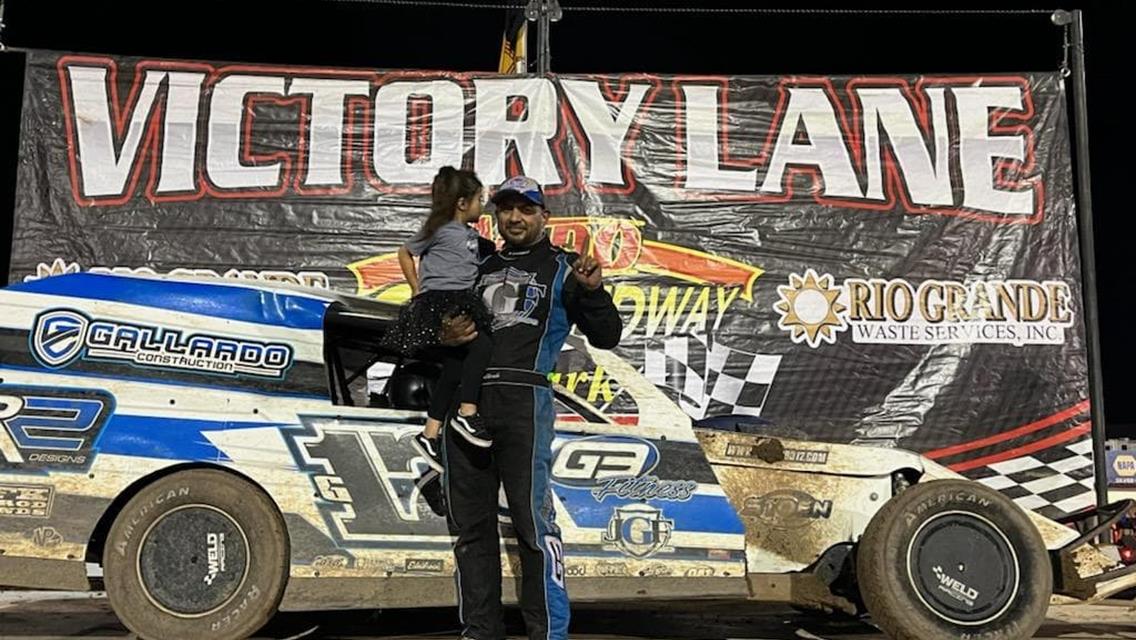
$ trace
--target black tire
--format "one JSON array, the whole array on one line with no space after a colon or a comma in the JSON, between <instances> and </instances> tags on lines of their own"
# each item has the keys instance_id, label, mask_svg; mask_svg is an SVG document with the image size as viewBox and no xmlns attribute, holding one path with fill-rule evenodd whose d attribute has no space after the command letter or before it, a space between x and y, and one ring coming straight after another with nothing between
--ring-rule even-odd
<instances>
[{"instance_id":1,"label":"black tire","mask_svg":"<svg viewBox=\"0 0 1136 640\"><path fill-rule=\"evenodd\" d=\"M111 605L125 626L146 640L241 640L256 632L275 614L287 581L289 562L288 540L283 520L271 499L256 486L230 473L218 470L195 469L173 473L146 486L127 503L111 525L103 554L104 582Z\"/></svg>"},{"instance_id":2,"label":"black tire","mask_svg":"<svg viewBox=\"0 0 1136 640\"><path fill-rule=\"evenodd\" d=\"M895 640L953 640L963 637L979 640L1021 640L1030 639L1044 620L1052 591L1052 568L1044 542L1027 515L1002 494L972 481L949 479L916 484L890 500L872 519L860 542L857 557L857 578L864 602L875 623Z\"/></svg>"}]
</instances>

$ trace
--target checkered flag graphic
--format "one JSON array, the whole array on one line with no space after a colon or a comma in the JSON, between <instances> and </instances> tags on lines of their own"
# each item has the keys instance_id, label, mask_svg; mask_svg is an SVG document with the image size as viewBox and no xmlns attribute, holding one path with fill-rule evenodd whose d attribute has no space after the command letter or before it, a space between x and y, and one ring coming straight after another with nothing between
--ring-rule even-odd
<instances>
[{"instance_id":1,"label":"checkered flag graphic","mask_svg":"<svg viewBox=\"0 0 1136 640\"><path fill-rule=\"evenodd\" d=\"M1037 451L1031 454L995 463L964 472L966 476L1003 493L1024 509L1033 510L1046 517L1055 518L1075 512L1095 504L1092 440L1090 436L1074 442Z\"/></svg>"},{"instance_id":2,"label":"checkered flag graphic","mask_svg":"<svg viewBox=\"0 0 1136 640\"><path fill-rule=\"evenodd\" d=\"M643 374L654 384L676 396L679 406L693 419L701 419L709 416L733 414L759 416L775 374L780 364L781 356L756 354L732 348L701 335L674 336L648 342L645 348Z\"/></svg>"}]
</instances>

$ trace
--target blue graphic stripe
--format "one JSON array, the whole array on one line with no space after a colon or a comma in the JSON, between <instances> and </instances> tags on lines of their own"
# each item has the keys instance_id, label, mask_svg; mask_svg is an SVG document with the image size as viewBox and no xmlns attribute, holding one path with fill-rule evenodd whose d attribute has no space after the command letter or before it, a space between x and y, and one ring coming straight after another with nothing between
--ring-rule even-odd
<instances>
[{"instance_id":1,"label":"blue graphic stripe","mask_svg":"<svg viewBox=\"0 0 1136 640\"><path fill-rule=\"evenodd\" d=\"M564 561L559 529L555 523L555 514L549 496L549 483L551 475L551 445L555 435L554 428L555 412L551 389L533 387L534 423L531 500L531 507L534 524L535 542L544 557L544 590L547 620L547 640L567 640L570 615L568 597L564 585L554 577L554 572L561 571L560 581L564 579ZM551 557L552 551L549 545L554 543L560 546L560 558Z\"/></svg>"},{"instance_id":2,"label":"blue graphic stripe","mask_svg":"<svg viewBox=\"0 0 1136 640\"><path fill-rule=\"evenodd\" d=\"M331 300L235 285L174 281L92 273L79 273L41 279L10 286L8 290L24 292L119 302L246 322L300 329L322 329L325 311Z\"/></svg>"},{"instance_id":3,"label":"blue graphic stripe","mask_svg":"<svg viewBox=\"0 0 1136 640\"><path fill-rule=\"evenodd\" d=\"M294 425L254 422L216 421L122 414L112 416L94 444L97 453L166 459L193 462L230 462L230 458L211 443L205 435L208 432L265 427L280 428Z\"/></svg>"},{"instance_id":4,"label":"blue graphic stripe","mask_svg":"<svg viewBox=\"0 0 1136 640\"><path fill-rule=\"evenodd\" d=\"M733 507L725 496L695 494L690 500L683 502L659 500L648 500L648 504L660 509L663 517L674 521L674 530L679 531L731 534L744 534L744 526ZM633 499L609 497L602 502L595 501L590 488L568 487L557 485L555 489L557 495L567 508L577 526L589 528L606 528L616 507L643 503Z\"/></svg>"},{"instance_id":5,"label":"blue graphic stripe","mask_svg":"<svg viewBox=\"0 0 1136 640\"><path fill-rule=\"evenodd\" d=\"M566 256L558 255L556 259L558 267L552 283L553 287L550 297L549 308L545 331L540 344L536 363L535 370L542 373L550 372L555 364L570 328L562 297L566 276L566 272L569 268Z\"/></svg>"}]
</instances>

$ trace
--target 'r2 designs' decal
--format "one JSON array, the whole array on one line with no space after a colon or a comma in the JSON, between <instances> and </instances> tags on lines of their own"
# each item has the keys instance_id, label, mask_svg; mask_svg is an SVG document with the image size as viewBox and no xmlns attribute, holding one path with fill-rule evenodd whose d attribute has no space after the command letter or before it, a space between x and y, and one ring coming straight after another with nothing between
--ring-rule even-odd
<instances>
[{"instance_id":1,"label":"'r2 designs' decal","mask_svg":"<svg viewBox=\"0 0 1136 640\"><path fill-rule=\"evenodd\" d=\"M180 370L211 374L252 376L266 378L281 378L293 363L293 351L290 345L199 333L186 334L182 330L147 324L95 318L73 309L53 309L39 313L29 340L31 352L38 362L49 369L66 367L77 359L124 362L143 367Z\"/></svg>"},{"instance_id":2,"label":"'r2 designs' decal","mask_svg":"<svg viewBox=\"0 0 1136 640\"><path fill-rule=\"evenodd\" d=\"M49 469L54 470L83 471L88 468L93 457L94 443L114 408L113 398L108 393L98 390L24 386L0 386L0 471L9 470L32 471Z\"/></svg>"}]
</instances>

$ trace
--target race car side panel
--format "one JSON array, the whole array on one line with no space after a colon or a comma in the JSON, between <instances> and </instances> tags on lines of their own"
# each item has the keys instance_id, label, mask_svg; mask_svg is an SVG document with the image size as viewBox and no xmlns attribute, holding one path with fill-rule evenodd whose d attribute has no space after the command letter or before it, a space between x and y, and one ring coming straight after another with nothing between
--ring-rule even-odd
<instances>
[{"instance_id":1,"label":"race car side panel","mask_svg":"<svg viewBox=\"0 0 1136 640\"><path fill-rule=\"evenodd\" d=\"M115 499L130 488L174 467L211 465L227 467L244 476L257 468L235 464L211 442L223 433L257 432L262 428L279 439L276 427L254 414L257 397L213 390L190 390L142 383L20 371L3 373L5 380L0 386L0 398L16 399L23 409L2 422L7 441L15 446L4 454L5 469L0 474L0 505L12 504L0 512L0 548L5 550L3 558L36 558L75 562L81 572L88 545L97 524ZM45 400L70 403L105 401L106 415L89 424L83 411L73 409L63 417L79 421L69 432L52 423L48 431L42 421ZM306 481L285 470L262 487L271 494L286 495L302 492L311 500ZM15 574L3 573L6 584L27 584L27 579L16 581ZM242 421L231 419L242 413L251 419ZM35 586L55 586L37 578ZM29 418L41 419L37 426L29 426ZM46 450L36 438L47 438ZM233 413L218 410L227 405ZM108 540L112 546L122 541Z\"/></svg>"},{"instance_id":2,"label":"race car side panel","mask_svg":"<svg viewBox=\"0 0 1136 640\"><path fill-rule=\"evenodd\" d=\"M322 332L313 327L321 301L221 287L222 295L243 295L248 307L234 313L214 297L194 303L158 281L119 278L133 284L116 290L101 278L66 284L61 277L25 290L0 290L0 474L0 560L20 566L0 573L0 582L31 586L79 588L85 580L84 563L92 533L112 502L131 486L171 466L190 464L226 465L227 460L203 434L240 429L266 422L256 414L265 392L288 403L298 398L326 396L326 375L322 362ZM57 569L40 571L23 560L44 560ZM185 309L153 308L144 304L153 301ZM280 308L304 307L303 312L280 313ZM206 314L190 313L192 308L205 308ZM270 347L278 355L266 358Z\"/></svg>"},{"instance_id":3,"label":"race car side panel","mask_svg":"<svg viewBox=\"0 0 1136 640\"><path fill-rule=\"evenodd\" d=\"M302 506L318 510L322 526L315 526L307 512L301 519L285 512L293 542L292 578L282 607L290 610L326 606L330 596L338 607L374 607L377 597L390 607L402 602L452 604L453 542L441 509L418 479L428 474L425 463L410 446L410 439L421 427L424 415L340 406L336 411L301 415L298 426L280 430L300 471L310 479L309 491L319 498ZM740 521L719 487L696 442L653 440L631 436L588 432L589 425L574 425L575 433L560 432L554 444L552 495L564 541L564 574L575 596L599 600L638 597L655 591L670 578L708 578L708 594L745 596L744 538ZM502 564L505 577L519 576L519 561L507 511L502 508L499 515L504 546ZM397 587L367 582L366 578L390 578Z\"/></svg>"},{"instance_id":4,"label":"race car side panel","mask_svg":"<svg viewBox=\"0 0 1136 640\"><path fill-rule=\"evenodd\" d=\"M7 562L45 561L21 566L21 572L60 561L74 567L65 579L44 579L34 585L77 588L85 559L98 559L98 549L87 549L96 527L123 493L161 473L188 465L226 468L268 493L284 516L291 552L290 584L284 607L325 608L332 585L369 583L370 596L338 605L371 607L397 601L409 593L428 593L452 602L434 583L453 581L452 539L441 509L420 479L428 473L409 442L426 417L419 412L332 405L328 398L322 334L315 319L319 302L260 290L251 296L230 285L163 289L161 283L128 279L121 289L104 280L57 282L0 291L0 393L7 396L0 440L0 502L0 544ZM552 498L564 538L563 572L578 598L603 600L681 592L673 585L690 579L706 583L705 594L745 595L745 528L706 460L688 422L658 428L577 422L566 426L554 443ZM505 510L500 514L505 576L518 575L514 538ZM124 540L108 539L108 553L125 547ZM140 535L125 526L120 536ZM174 489L192 494L192 485Z\"/></svg>"},{"instance_id":5,"label":"race car side panel","mask_svg":"<svg viewBox=\"0 0 1136 640\"><path fill-rule=\"evenodd\" d=\"M326 593L311 601L309 577L330 588L330 579L445 578L448 584L453 571L451 539L443 517L431 510L416 481L426 466L408 444L424 418L421 413L330 406L326 402L272 398L251 394L194 391L183 396L160 385L107 381L107 396L160 398L146 416L132 415L129 400L119 400L98 442L86 471L49 471L34 479L69 507L54 510L44 526L53 527L61 539L41 544L21 526L2 539L10 557L69 559L81 567L91 532L113 498L135 482L170 467L193 463L226 467L258 484L272 497L284 515L291 541L293 586L284 606L306 608L326 606ZM564 433L557 439L554 494L566 544L565 573L582 597L606 599L659 591L666 578L721 578L707 593L744 593L744 551L741 525L709 469L696 442L659 441L612 434ZM20 372L21 383L91 384L91 378ZM517 575L511 531L505 523L503 565L506 575ZM205 419L221 405L228 416L247 415L246 421ZM30 474L7 474L2 479L26 481ZM375 606L375 599L356 600L355 606ZM641 590L626 590L627 581L640 584ZM109 540L112 549L123 541Z\"/></svg>"},{"instance_id":6,"label":"race car side panel","mask_svg":"<svg viewBox=\"0 0 1136 640\"><path fill-rule=\"evenodd\" d=\"M750 573L777 574L804 570L836 544L856 542L878 509L892 496L891 474L894 468L884 463L876 467L875 475L869 475L866 469L851 470L840 466L841 456L828 445L757 437L749 434L699 430L698 435L720 483L745 523L746 529L748 568Z\"/></svg>"},{"instance_id":7,"label":"race car side panel","mask_svg":"<svg viewBox=\"0 0 1136 640\"><path fill-rule=\"evenodd\" d=\"M912 481L924 482L935 479L962 478L958 473L909 451L812 442L709 430L697 430L705 453L747 525L751 571L772 572L800 570L834 544L857 541L876 511L892 496L892 475L901 471ZM1078 536L1074 530L1031 511L1025 511L1050 550L1059 549ZM797 531L801 537L785 537L777 532L785 530L785 520L796 523L786 528ZM832 528L842 518L845 526Z\"/></svg>"}]
</instances>

